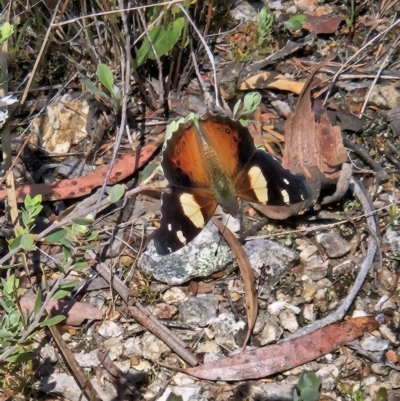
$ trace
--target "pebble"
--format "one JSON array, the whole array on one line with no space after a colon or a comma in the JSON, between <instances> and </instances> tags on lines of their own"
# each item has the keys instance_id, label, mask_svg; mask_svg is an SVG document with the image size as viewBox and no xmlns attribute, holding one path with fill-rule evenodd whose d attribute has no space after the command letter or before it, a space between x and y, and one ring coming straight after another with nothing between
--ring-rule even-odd
<instances>
[{"instance_id":1,"label":"pebble","mask_svg":"<svg viewBox=\"0 0 400 401\"><path fill-rule=\"evenodd\" d=\"M318 252L318 247L315 245L311 244L301 251L299 256L301 262L306 263L308 262L310 258Z\"/></svg>"},{"instance_id":2,"label":"pebble","mask_svg":"<svg viewBox=\"0 0 400 401\"><path fill-rule=\"evenodd\" d=\"M337 383L337 379L339 375L339 370L336 366L332 365L328 365L321 368L316 372L316 375L320 378L322 385L323 390L326 391L331 391L335 389Z\"/></svg>"},{"instance_id":3,"label":"pebble","mask_svg":"<svg viewBox=\"0 0 400 401\"><path fill-rule=\"evenodd\" d=\"M269 274L273 277L278 277L285 271L293 266L295 262L299 257L298 253L283 245L277 242L265 239L258 239L249 241L244 245L244 249L249 259L252 268L253 268L259 277L261 271L265 266L269 266Z\"/></svg>"},{"instance_id":4,"label":"pebble","mask_svg":"<svg viewBox=\"0 0 400 401\"><path fill-rule=\"evenodd\" d=\"M389 345L389 342L385 340L379 338L371 334L367 333L366 333L360 343L362 348L367 351L383 351L387 349Z\"/></svg>"},{"instance_id":5,"label":"pebble","mask_svg":"<svg viewBox=\"0 0 400 401\"><path fill-rule=\"evenodd\" d=\"M119 359L123 352L124 348L122 336L121 337L113 338L109 338L104 341L104 345L107 349L109 351L108 354L112 361Z\"/></svg>"},{"instance_id":6,"label":"pebble","mask_svg":"<svg viewBox=\"0 0 400 401\"><path fill-rule=\"evenodd\" d=\"M331 231L333 232L317 234L316 238L317 242L324 248L329 257L334 258L338 258L343 256L349 252L351 248L349 243L335 231Z\"/></svg>"},{"instance_id":7,"label":"pebble","mask_svg":"<svg viewBox=\"0 0 400 401\"><path fill-rule=\"evenodd\" d=\"M184 323L190 325L194 325L199 327L203 327L209 325L215 319L217 312L219 303L217 299L214 295L207 294L203 295L199 295L195 297L191 297L186 301L179 306L179 320Z\"/></svg>"},{"instance_id":8,"label":"pebble","mask_svg":"<svg viewBox=\"0 0 400 401\"><path fill-rule=\"evenodd\" d=\"M112 321L107 320L103 322L99 328L98 333L104 338L114 338L118 337L123 334L124 330L122 327L121 327L116 323Z\"/></svg>"},{"instance_id":9,"label":"pebble","mask_svg":"<svg viewBox=\"0 0 400 401\"><path fill-rule=\"evenodd\" d=\"M372 363L371 366L371 371L376 374L382 376L386 376L389 374L390 370L390 368L385 366L383 363Z\"/></svg>"},{"instance_id":10,"label":"pebble","mask_svg":"<svg viewBox=\"0 0 400 401\"><path fill-rule=\"evenodd\" d=\"M299 326L294 312L289 309L287 309L280 313L279 317L282 328L287 330L292 333L293 333L297 330Z\"/></svg>"},{"instance_id":11,"label":"pebble","mask_svg":"<svg viewBox=\"0 0 400 401\"><path fill-rule=\"evenodd\" d=\"M391 370L389 374L389 379L392 386L392 388L400 388L400 372L393 370Z\"/></svg>"},{"instance_id":12,"label":"pebble","mask_svg":"<svg viewBox=\"0 0 400 401\"><path fill-rule=\"evenodd\" d=\"M178 287L173 287L165 291L165 292L162 297L163 301L168 304L180 304L185 301L186 301L188 297L182 289Z\"/></svg>"},{"instance_id":13,"label":"pebble","mask_svg":"<svg viewBox=\"0 0 400 401\"><path fill-rule=\"evenodd\" d=\"M312 281L317 281L322 279L327 275L329 266L329 260L324 261L319 255L316 255L311 258L310 258L305 267L304 270L303 274L309 277Z\"/></svg>"},{"instance_id":14,"label":"pebble","mask_svg":"<svg viewBox=\"0 0 400 401\"><path fill-rule=\"evenodd\" d=\"M268 321L260 335L257 338L262 346L273 343L277 342L281 337L284 331L276 319L276 318L271 317Z\"/></svg>"},{"instance_id":15,"label":"pebble","mask_svg":"<svg viewBox=\"0 0 400 401\"><path fill-rule=\"evenodd\" d=\"M305 283L303 287L303 290L301 295L307 303L313 300L318 288L316 284L309 283Z\"/></svg>"},{"instance_id":16,"label":"pebble","mask_svg":"<svg viewBox=\"0 0 400 401\"><path fill-rule=\"evenodd\" d=\"M382 325L379 327L379 331L382 336L382 338L388 341L389 341L392 346L397 347L400 345L400 341L397 334L386 325Z\"/></svg>"},{"instance_id":17,"label":"pebble","mask_svg":"<svg viewBox=\"0 0 400 401\"><path fill-rule=\"evenodd\" d=\"M380 299L376 304L374 308L375 311L384 313L386 312L390 312L390 313L396 310L397 310L396 304L394 302L390 296L385 295L380 298Z\"/></svg>"},{"instance_id":18,"label":"pebble","mask_svg":"<svg viewBox=\"0 0 400 401\"><path fill-rule=\"evenodd\" d=\"M302 312L304 320L308 323L314 322L316 318L316 312L313 304L306 304L305 306L304 304L303 312Z\"/></svg>"}]
</instances>

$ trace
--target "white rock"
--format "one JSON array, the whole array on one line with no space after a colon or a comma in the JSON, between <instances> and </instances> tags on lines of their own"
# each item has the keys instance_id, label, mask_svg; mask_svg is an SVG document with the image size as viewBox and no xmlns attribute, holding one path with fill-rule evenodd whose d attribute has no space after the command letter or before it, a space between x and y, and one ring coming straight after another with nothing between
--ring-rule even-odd
<instances>
[{"instance_id":1,"label":"white rock","mask_svg":"<svg viewBox=\"0 0 400 401\"><path fill-rule=\"evenodd\" d=\"M382 351L386 350L389 346L389 342L387 341L374 336L369 333L366 333L360 343L362 348L367 351Z\"/></svg>"},{"instance_id":2,"label":"white rock","mask_svg":"<svg viewBox=\"0 0 400 401\"><path fill-rule=\"evenodd\" d=\"M107 320L103 322L99 328L98 332L102 337L107 338L115 338L120 336L125 331L119 325L112 321Z\"/></svg>"}]
</instances>

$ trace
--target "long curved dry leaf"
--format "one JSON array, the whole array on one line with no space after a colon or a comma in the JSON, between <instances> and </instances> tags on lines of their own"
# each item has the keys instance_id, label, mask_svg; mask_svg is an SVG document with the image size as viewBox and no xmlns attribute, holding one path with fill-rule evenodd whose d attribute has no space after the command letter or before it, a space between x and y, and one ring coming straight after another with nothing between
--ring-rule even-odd
<instances>
[{"instance_id":1,"label":"long curved dry leaf","mask_svg":"<svg viewBox=\"0 0 400 401\"><path fill-rule=\"evenodd\" d=\"M245 292L248 326L246 337L243 346L243 350L246 345L250 337L257 317L258 309L258 301L256 287L256 280L248 258L241 244L235 236L221 221L214 217L212 218L213 222L221 232L236 258L239 266L243 282Z\"/></svg>"},{"instance_id":2,"label":"long curved dry leaf","mask_svg":"<svg viewBox=\"0 0 400 401\"><path fill-rule=\"evenodd\" d=\"M232 381L261 378L296 367L331 352L368 332L375 330L379 325L373 316L351 319L328 326L303 336L273 345L246 352L194 368L182 369L184 373L203 379L212 380L225 380Z\"/></svg>"}]
</instances>

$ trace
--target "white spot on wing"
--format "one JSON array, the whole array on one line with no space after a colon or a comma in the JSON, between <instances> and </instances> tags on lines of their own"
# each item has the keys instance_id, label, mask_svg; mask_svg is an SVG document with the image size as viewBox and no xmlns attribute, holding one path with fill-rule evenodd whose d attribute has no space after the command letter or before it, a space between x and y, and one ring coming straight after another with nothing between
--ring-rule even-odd
<instances>
[{"instance_id":1,"label":"white spot on wing","mask_svg":"<svg viewBox=\"0 0 400 401\"><path fill-rule=\"evenodd\" d=\"M178 239L179 239L181 243L186 244L186 239L182 232L183 231L178 231L176 232Z\"/></svg>"},{"instance_id":2,"label":"white spot on wing","mask_svg":"<svg viewBox=\"0 0 400 401\"><path fill-rule=\"evenodd\" d=\"M172 229L172 225L170 224L169 223L167 227L170 232Z\"/></svg>"},{"instance_id":3,"label":"white spot on wing","mask_svg":"<svg viewBox=\"0 0 400 401\"><path fill-rule=\"evenodd\" d=\"M283 197L284 201L286 204L290 204L290 200L289 195L287 191L288 190L281 190L281 193Z\"/></svg>"},{"instance_id":4,"label":"white spot on wing","mask_svg":"<svg viewBox=\"0 0 400 401\"><path fill-rule=\"evenodd\" d=\"M283 180L285 184L289 185L289 182L286 178Z\"/></svg>"},{"instance_id":5,"label":"white spot on wing","mask_svg":"<svg viewBox=\"0 0 400 401\"><path fill-rule=\"evenodd\" d=\"M205 221L199 204L196 201L193 195L187 193L183 193L180 197L180 201L182 206L183 211L185 214L192 222L197 228L201 228L205 225Z\"/></svg>"},{"instance_id":6,"label":"white spot on wing","mask_svg":"<svg viewBox=\"0 0 400 401\"><path fill-rule=\"evenodd\" d=\"M267 190L268 185L266 180L260 168L256 166L252 166L254 167L251 167L248 173L250 180L252 189L253 189L257 198L259 202L264 203L268 201L268 188Z\"/></svg>"}]
</instances>

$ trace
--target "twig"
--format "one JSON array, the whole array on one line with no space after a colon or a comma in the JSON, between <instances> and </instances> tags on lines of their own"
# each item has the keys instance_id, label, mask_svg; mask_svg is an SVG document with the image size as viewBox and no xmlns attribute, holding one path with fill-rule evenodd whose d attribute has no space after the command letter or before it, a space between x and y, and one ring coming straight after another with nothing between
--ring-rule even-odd
<instances>
[{"instance_id":1,"label":"twig","mask_svg":"<svg viewBox=\"0 0 400 401\"><path fill-rule=\"evenodd\" d=\"M168 346L182 358L191 365L194 366L198 363L197 359L192 353L186 349L186 345L162 324L150 314L146 310L140 303L136 301L135 305L128 307L130 313L134 318L136 320L164 342ZM94 268L107 282L111 284L125 302L128 305L130 294L130 290L125 285L120 278L116 276L112 276L110 271L102 262L98 262ZM89 258L96 260L98 259L96 254L92 251L87 251L86 253Z\"/></svg>"},{"instance_id":2,"label":"twig","mask_svg":"<svg viewBox=\"0 0 400 401\"><path fill-rule=\"evenodd\" d=\"M297 331L293 334L282 341L286 341L309 333L326 326L334 323L340 320L344 317L360 290L369 272L373 262L377 249L378 245L374 237L370 236L368 239L368 245L367 254L362 264L357 277L349 293L341 305L336 311L324 318L316 322ZM373 212L373 207L358 182L353 177L350 182L353 187L354 195L360 202L366 214ZM372 216L367 216L366 222L368 229L375 233L377 232L377 228L375 218Z\"/></svg>"},{"instance_id":3,"label":"twig","mask_svg":"<svg viewBox=\"0 0 400 401\"><path fill-rule=\"evenodd\" d=\"M346 69L350 62L354 59L366 48L371 45L374 41L383 36L392 29L398 24L400 23L400 19L396 20L398 21L393 22L393 24L373 38L369 41L356 52L345 62L334 76L328 90L323 104L325 106L328 99L331 91L339 75Z\"/></svg>"},{"instance_id":4,"label":"twig","mask_svg":"<svg viewBox=\"0 0 400 401\"><path fill-rule=\"evenodd\" d=\"M378 71L365 97L365 100L359 115L359 118L361 118L365 110L368 103L369 99L376 84L376 83L380 77L383 70L388 63L391 56L393 52L397 47L400 40L400 38L397 38L391 46L385 58L382 62Z\"/></svg>"},{"instance_id":5,"label":"twig","mask_svg":"<svg viewBox=\"0 0 400 401\"><path fill-rule=\"evenodd\" d=\"M128 95L130 86L130 40L130 36L125 13L121 11L121 16L123 23L125 39L125 55L126 59L124 79L123 92L121 115L120 125L116 139L114 144L113 151L109 166L104 179L103 184L99 192L98 199L96 203L100 207L105 190L108 181L115 163L117 155L124 131L126 126L127 116ZM122 10L123 6L123 1L119 0L119 6Z\"/></svg>"},{"instance_id":6,"label":"twig","mask_svg":"<svg viewBox=\"0 0 400 401\"><path fill-rule=\"evenodd\" d=\"M195 31L203 45L203 46L206 51L213 70L214 83L215 93L215 103L218 108L221 108L219 97L220 93L219 92L219 87L218 83L215 63L213 55L207 44L207 43L194 23L186 10L180 3L176 4L182 11L185 15Z\"/></svg>"}]
</instances>

